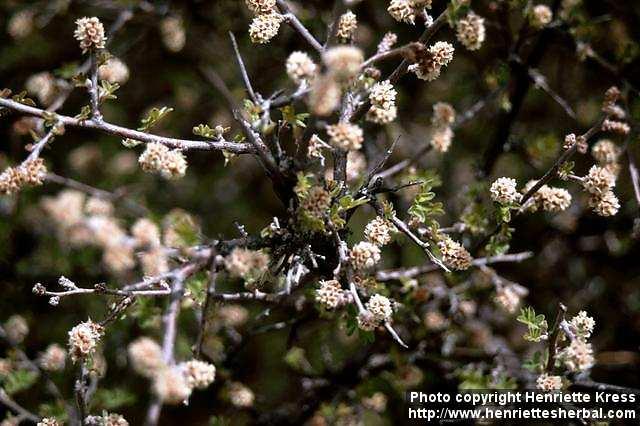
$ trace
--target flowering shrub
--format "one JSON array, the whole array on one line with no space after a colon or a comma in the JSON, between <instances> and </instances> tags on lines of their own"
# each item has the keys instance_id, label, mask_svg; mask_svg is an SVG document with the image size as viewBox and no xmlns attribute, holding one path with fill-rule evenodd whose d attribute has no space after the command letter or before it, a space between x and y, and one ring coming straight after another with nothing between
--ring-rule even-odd
<instances>
[{"instance_id":1,"label":"flowering shrub","mask_svg":"<svg viewBox=\"0 0 640 426\"><path fill-rule=\"evenodd\" d=\"M7 289L0 364L0 402L9 409L3 426L26 421L40 425L217 424L364 424L370 417L392 419L404 392L409 389L536 388L547 391L610 385L592 381L591 371L634 350L607 323L634 328L627 333L638 338L639 291L631 286L635 240L640 232L640 182L634 154L638 115L637 87L630 71L640 51L619 11L600 21L584 1L545 2L444 0L336 1L333 8L320 1L248 0L216 3L202 13L144 1L49 4L48 9L9 3L5 37L15 41L6 52L8 87L0 92L3 140L0 198ZM49 53L30 74L22 64L36 45ZM621 44L591 43L589 34L606 31L611 24ZM53 28L70 46L51 47L46 33ZM543 60L546 51L551 58L562 56L561 72ZM618 270L599 275L614 257ZM37 402L25 392L39 387Z\"/></svg>"}]
</instances>

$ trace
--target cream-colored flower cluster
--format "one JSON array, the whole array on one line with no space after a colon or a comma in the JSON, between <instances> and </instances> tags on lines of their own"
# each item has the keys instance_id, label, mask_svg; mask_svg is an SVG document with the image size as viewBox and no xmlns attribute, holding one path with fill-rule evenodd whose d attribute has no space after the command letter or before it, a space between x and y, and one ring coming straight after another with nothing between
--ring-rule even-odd
<instances>
[{"instance_id":1,"label":"cream-colored flower cluster","mask_svg":"<svg viewBox=\"0 0 640 426\"><path fill-rule=\"evenodd\" d=\"M312 186L304 198L300 200L299 211L317 220L323 221L328 212L331 202L331 194L321 186Z\"/></svg>"},{"instance_id":2,"label":"cream-colored flower cluster","mask_svg":"<svg viewBox=\"0 0 640 426\"><path fill-rule=\"evenodd\" d=\"M166 179L174 179L183 177L186 173L187 163L185 156L181 151L176 149L172 150L166 146L158 143L149 143L139 158L138 161L144 171L150 173L157 173Z\"/></svg>"},{"instance_id":3,"label":"cream-colored flower cluster","mask_svg":"<svg viewBox=\"0 0 640 426\"><path fill-rule=\"evenodd\" d=\"M94 354L98 344L104 332L104 328L100 325L89 320L73 327L68 333L69 338L68 341L69 352L72 362L76 363L79 360L84 360L88 357Z\"/></svg>"},{"instance_id":4,"label":"cream-colored flower cluster","mask_svg":"<svg viewBox=\"0 0 640 426\"><path fill-rule=\"evenodd\" d=\"M440 76L442 68L446 66L452 61L455 48L450 43L443 41L438 41L427 49L425 49L418 54L416 63L409 66L409 71L414 72L419 79L428 81L432 81L436 79Z\"/></svg>"},{"instance_id":5,"label":"cream-colored flower cluster","mask_svg":"<svg viewBox=\"0 0 640 426\"><path fill-rule=\"evenodd\" d=\"M366 225L364 233L366 240L380 247L384 246L391 242L391 235L397 231L396 227L388 220L382 217L377 217Z\"/></svg>"},{"instance_id":6,"label":"cream-colored flower cluster","mask_svg":"<svg viewBox=\"0 0 640 426\"><path fill-rule=\"evenodd\" d=\"M386 80L376 83L371 89L369 95L371 106L367 114L367 119L373 123L382 124L386 124L395 120L397 116L397 108L395 104L397 93L390 81Z\"/></svg>"},{"instance_id":7,"label":"cream-colored flower cluster","mask_svg":"<svg viewBox=\"0 0 640 426\"><path fill-rule=\"evenodd\" d=\"M543 185L524 204L523 209L528 212L535 212L539 210L555 213L566 210L571 204L572 198L571 194L566 189L544 185ZM537 180L531 180L525 186L522 191L523 195L527 193L533 186L537 184Z\"/></svg>"},{"instance_id":8,"label":"cream-colored flower cluster","mask_svg":"<svg viewBox=\"0 0 640 426\"><path fill-rule=\"evenodd\" d=\"M539 390L548 391L556 391L561 390L563 386L562 377L555 375L551 375L547 373L542 373L536 380L536 386Z\"/></svg>"},{"instance_id":9,"label":"cream-colored flower cluster","mask_svg":"<svg viewBox=\"0 0 640 426\"><path fill-rule=\"evenodd\" d=\"M480 49L485 39L486 33L484 19L472 11L463 18L458 21L456 25L456 34L458 41L471 51Z\"/></svg>"},{"instance_id":10,"label":"cream-colored flower cluster","mask_svg":"<svg viewBox=\"0 0 640 426\"><path fill-rule=\"evenodd\" d=\"M379 294L373 294L364 306L365 310L359 313L357 319L359 328L360 328L366 331L371 331L375 329L385 322L390 320L393 313L393 306L391 300L386 297Z\"/></svg>"},{"instance_id":11,"label":"cream-colored flower cluster","mask_svg":"<svg viewBox=\"0 0 640 426\"><path fill-rule=\"evenodd\" d=\"M287 74L296 84L300 84L304 82L308 82L315 78L317 71L317 66L309 56L307 53L299 51L295 51L290 54L286 62L286 70Z\"/></svg>"},{"instance_id":12,"label":"cream-colored flower cluster","mask_svg":"<svg viewBox=\"0 0 640 426\"><path fill-rule=\"evenodd\" d=\"M447 152L451 145L454 135L452 125L454 124L456 113L454 109L450 104L443 102L438 102L433 105L433 115L431 120L432 126L430 144L435 150L441 153Z\"/></svg>"},{"instance_id":13,"label":"cream-colored flower cluster","mask_svg":"<svg viewBox=\"0 0 640 426\"><path fill-rule=\"evenodd\" d=\"M470 254L463 245L455 241L448 236L444 235L438 243L438 247L440 251L442 260L447 267L457 270L467 270L471 265L472 258Z\"/></svg>"},{"instance_id":14,"label":"cream-colored flower cluster","mask_svg":"<svg viewBox=\"0 0 640 426\"><path fill-rule=\"evenodd\" d=\"M263 274L268 270L270 260L269 255L263 252L240 247L237 247L232 250L230 254L225 257L224 265L231 276L246 279L250 279Z\"/></svg>"},{"instance_id":15,"label":"cream-colored flower cluster","mask_svg":"<svg viewBox=\"0 0 640 426\"><path fill-rule=\"evenodd\" d=\"M525 296L527 292L525 288L514 284L506 284L504 285L500 285L496 290L495 303L505 311L510 314L515 313L520 305L523 297Z\"/></svg>"},{"instance_id":16,"label":"cream-colored flower cluster","mask_svg":"<svg viewBox=\"0 0 640 426\"><path fill-rule=\"evenodd\" d=\"M64 370L65 366L67 353L65 349L61 346L57 344L50 344L46 349L39 357L38 362L39 365L43 370L51 372L55 372Z\"/></svg>"},{"instance_id":17,"label":"cream-colored flower cluster","mask_svg":"<svg viewBox=\"0 0 640 426\"><path fill-rule=\"evenodd\" d=\"M109 60L98 68L98 76L101 80L105 80L111 83L117 83L121 85L127 82L130 74L128 66L120 59L112 56Z\"/></svg>"},{"instance_id":18,"label":"cream-colored flower cluster","mask_svg":"<svg viewBox=\"0 0 640 426\"><path fill-rule=\"evenodd\" d=\"M553 18L553 14L551 10L547 5L540 4L533 7L531 11L530 18L530 24L535 28L542 28L546 26L551 22Z\"/></svg>"},{"instance_id":19,"label":"cream-colored flower cluster","mask_svg":"<svg viewBox=\"0 0 640 426\"><path fill-rule=\"evenodd\" d=\"M105 48L106 38L103 24L100 21L97 17L84 17L76 20L76 29L74 33L75 39L79 41L81 49L85 53L93 49L101 49Z\"/></svg>"},{"instance_id":20,"label":"cream-colored flower cluster","mask_svg":"<svg viewBox=\"0 0 640 426\"><path fill-rule=\"evenodd\" d=\"M311 86L311 92L307 100L310 108L316 115L323 116L329 115L339 107L342 94L342 87L350 83L361 71L361 67L364 60L364 54L362 50L354 46L344 45L329 48L323 53L322 58L326 69L325 73L316 77Z\"/></svg>"},{"instance_id":21,"label":"cream-colored flower cluster","mask_svg":"<svg viewBox=\"0 0 640 426\"><path fill-rule=\"evenodd\" d=\"M0 195L9 195L17 193L26 186L37 186L42 185L47 173L47 169L44 162L40 157L35 159L26 161L19 166L7 168L0 176Z\"/></svg>"},{"instance_id":22,"label":"cream-colored flower cluster","mask_svg":"<svg viewBox=\"0 0 640 426\"><path fill-rule=\"evenodd\" d=\"M255 400L255 396L252 390L243 384L239 382L233 382L228 385L227 390L227 396L230 403L236 407L241 408L248 408L253 406Z\"/></svg>"},{"instance_id":23,"label":"cream-colored flower cluster","mask_svg":"<svg viewBox=\"0 0 640 426\"><path fill-rule=\"evenodd\" d=\"M588 205L597 214L601 216L612 216L616 214L620 208L620 204L612 189L616 183L616 176L607 168L595 165L590 168L587 175L583 177L581 182L586 192L589 193Z\"/></svg>"},{"instance_id":24,"label":"cream-colored flower cluster","mask_svg":"<svg viewBox=\"0 0 640 426\"><path fill-rule=\"evenodd\" d=\"M339 281L335 280L326 280L324 281L320 281L320 287L315 290L315 300L327 309L332 310L343 306L349 302L348 292L342 289Z\"/></svg>"},{"instance_id":25,"label":"cream-colored flower cluster","mask_svg":"<svg viewBox=\"0 0 640 426\"><path fill-rule=\"evenodd\" d=\"M517 183L514 178L501 177L492 183L490 190L491 197L493 201L504 205L509 205L518 203L523 196L517 191Z\"/></svg>"},{"instance_id":26,"label":"cream-colored flower cluster","mask_svg":"<svg viewBox=\"0 0 640 426\"><path fill-rule=\"evenodd\" d=\"M267 43L278 34L279 29L284 19L283 16L278 13L275 0L246 0L247 7L256 15L249 26L249 35L253 43L263 44Z\"/></svg>"},{"instance_id":27,"label":"cream-colored flower cluster","mask_svg":"<svg viewBox=\"0 0 640 426\"><path fill-rule=\"evenodd\" d=\"M43 71L45 72L40 72L29 77L25 83L25 88L27 92L37 97L38 101L45 106L50 106L55 99L58 92L58 86L55 77L49 72Z\"/></svg>"},{"instance_id":28,"label":"cream-colored flower cluster","mask_svg":"<svg viewBox=\"0 0 640 426\"><path fill-rule=\"evenodd\" d=\"M366 241L362 241L354 245L349 254L349 258L352 265L355 270L364 270L373 268L381 259L381 255L380 248L374 244Z\"/></svg>"},{"instance_id":29,"label":"cream-colored flower cluster","mask_svg":"<svg viewBox=\"0 0 640 426\"><path fill-rule=\"evenodd\" d=\"M135 250L140 249L138 255L144 274L148 276L153 276L167 272L169 268L166 252L160 241L160 231L158 226L148 219L143 218L139 219L133 224L130 236L113 215L114 210L113 206L109 201L93 197L87 198L83 193L73 190L63 190L55 197L44 197L41 201L41 206L56 226L60 239L74 246L97 246L103 250L103 263L111 273L122 273L132 269L136 266Z\"/></svg>"},{"instance_id":30,"label":"cream-colored flower cluster","mask_svg":"<svg viewBox=\"0 0 640 426\"><path fill-rule=\"evenodd\" d=\"M152 380L152 388L155 394L166 404L180 404L187 400L194 389L206 389L215 379L216 369L214 365L206 362L194 359L174 365L168 365L163 358L162 349L155 341L147 337L141 337L129 345L128 350L129 359L132 367L137 373Z\"/></svg>"},{"instance_id":31,"label":"cream-colored flower cluster","mask_svg":"<svg viewBox=\"0 0 640 426\"><path fill-rule=\"evenodd\" d=\"M377 48L377 53L384 53L390 51L394 46L397 42L398 38L397 34L391 32L387 32L383 37Z\"/></svg>"},{"instance_id":32,"label":"cream-colored flower cluster","mask_svg":"<svg viewBox=\"0 0 640 426\"><path fill-rule=\"evenodd\" d=\"M340 16L336 33L337 37L343 42L347 42L352 39L354 34L357 29L358 23L356 15L350 10Z\"/></svg>"},{"instance_id":33,"label":"cream-colored flower cluster","mask_svg":"<svg viewBox=\"0 0 640 426\"><path fill-rule=\"evenodd\" d=\"M28 324L26 320L23 316L15 314L8 318L4 325L5 331L7 336L11 342L15 344L19 344L23 342L29 332L29 328Z\"/></svg>"},{"instance_id":34,"label":"cream-colored flower cluster","mask_svg":"<svg viewBox=\"0 0 640 426\"><path fill-rule=\"evenodd\" d=\"M330 140L330 144L335 147L347 151L356 150L360 149L364 140L364 133L361 127L355 124L344 122L340 122L336 124L327 126L326 130Z\"/></svg>"},{"instance_id":35,"label":"cream-colored flower cluster","mask_svg":"<svg viewBox=\"0 0 640 426\"><path fill-rule=\"evenodd\" d=\"M425 9L430 9L431 7L432 0L391 0L387 10L394 19L399 22L403 22L414 25L417 16L426 14Z\"/></svg>"},{"instance_id":36,"label":"cream-colored flower cluster","mask_svg":"<svg viewBox=\"0 0 640 426\"><path fill-rule=\"evenodd\" d=\"M186 43L186 32L183 20L180 16L169 16L161 20L160 25L160 32L164 46L171 52L177 53L183 49Z\"/></svg>"}]
</instances>

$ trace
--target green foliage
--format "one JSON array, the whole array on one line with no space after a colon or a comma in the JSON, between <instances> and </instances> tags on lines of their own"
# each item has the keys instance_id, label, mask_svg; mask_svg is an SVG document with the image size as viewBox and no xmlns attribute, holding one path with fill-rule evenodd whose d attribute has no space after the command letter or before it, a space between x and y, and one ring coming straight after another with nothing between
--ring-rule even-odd
<instances>
[{"instance_id":1,"label":"green foliage","mask_svg":"<svg viewBox=\"0 0 640 426\"><path fill-rule=\"evenodd\" d=\"M300 347L294 346L285 354L284 360L287 365L295 371L302 374L310 375L315 373L313 368L307 357L304 349Z\"/></svg>"},{"instance_id":2,"label":"green foliage","mask_svg":"<svg viewBox=\"0 0 640 426\"><path fill-rule=\"evenodd\" d=\"M159 122L166 117L169 113L173 111L173 108L165 107L158 108L154 106L151 110L146 117L141 120L141 126L137 129L140 131L148 131Z\"/></svg>"},{"instance_id":3,"label":"green foliage","mask_svg":"<svg viewBox=\"0 0 640 426\"><path fill-rule=\"evenodd\" d=\"M209 426L231 426L232 424L231 420L230 420L223 416L214 416L209 419Z\"/></svg>"},{"instance_id":4,"label":"green foliage","mask_svg":"<svg viewBox=\"0 0 640 426\"><path fill-rule=\"evenodd\" d=\"M491 372L485 374L482 368L472 365L456 370L455 374L460 381L458 386L459 390L484 390L493 389L504 390L515 389L517 388L517 384L516 380L508 376L505 372L501 372L496 375Z\"/></svg>"},{"instance_id":5,"label":"green foliage","mask_svg":"<svg viewBox=\"0 0 640 426\"><path fill-rule=\"evenodd\" d=\"M557 173L559 178L563 180L567 180L569 175L572 174L575 166L575 162L573 161L567 161L560 166Z\"/></svg>"},{"instance_id":6,"label":"green foliage","mask_svg":"<svg viewBox=\"0 0 640 426\"><path fill-rule=\"evenodd\" d=\"M92 399L92 405L98 409L113 410L126 406L130 406L136 403L136 398L135 394L125 389L121 388L106 389L105 387L97 389L93 398Z\"/></svg>"},{"instance_id":7,"label":"green foliage","mask_svg":"<svg viewBox=\"0 0 640 426\"><path fill-rule=\"evenodd\" d=\"M465 224L466 228L471 234L476 235L486 232L489 221L487 213L487 210L483 204L473 202L461 216L461 221Z\"/></svg>"},{"instance_id":8,"label":"green foliage","mask_svg":"<svg viewBox=\"0 0 640 426\"><path fill-rule=\"evenodd\" d=\"M0 376L0 383L7 394L12 395L28 389L35 384L39 376L38 372L24 369L20 369L11 372L4 376Z\"/></svg>"},{"instance_id":9,"label":"green foliage","mask_svg":"<svg viewBox=\"0 0 640 426\"><path fill-rule=\"evenodd\" d=\"M228 127L224 127L218 126L212 129L210 126L204 124L200 124L197 126L193 127L192 131L196 135L207 138L212 139L221 139L224 133L231 129Z\"/></svg>"},{"instance_id":10,"label":"green foliage","mask_svg":"<svg viewBox=\"0 0 640 426\"><path fill-rule=\"evenodd\" d=\"M536 314L535 310L531 307L521 308L520 314L517 318L517 321L527 325L528 330L523 337L526 341L539 342L546 334L548 329L548 325L544 315L542 314Z\"/></svg>"},{"instance_id":11,"label":"green foliage","mask_svg":"<svg viewBox=\"0 0 640 426\"><path fill-rule=\"evenodd\" d=\"M514 229L509 227L505 222L500 227L499 231L494 235L492 235L489 241L485 247L485 250L489 256L494 256L503 254L508 252L510 247L510 243Z\"/></svg>"},{"instance_id":12,"label":"green foliage","mask_svg":"<svg viewBox=\"0 0 640 426\"><path fill-rule=\"evenodd\" d=\"M302 133L306 127L305 120L311 115L308 113L296 113L295 109L292 105L288 105L280 109L283 117L283 121L291 127L296 138L300 137Z\"/></svg>"},{"instance_id":13,"label":"green foliage","mask_svg":"<svg viewBox=\"0 0 640 426\"><path fill-rule=\"evenodd\" d=\"M312 186L311 180L313 175L309 174L306 174L300 171L297 175L297 182L294 188L294 192L297 196L299 200L307 199L306 198Z\"/></svg>"},{"instance_id":14,"label":"green foliage","mask_svg":"<svg viewBox=\"0 0 640 426\"><path fill-rule=\"evenodd\" d=\"M80 113L77 114L74 118L81 121L88 120L91 115L91 107L88 105L83 105L85 106L81 107Z\"/></svg>"},{"instance_id":15,"label":"green foliage","mask_svg":"<svg viewBox=\"0 0 640 426\"><path fill-rule=\"evenodd\" d=\"M26 91L22 91L12 96L12 100L28 106L36 106L36 102L26 96L27 92Z\"/></svg>"},{"instance_id":16,"label":"green foliage","mask_svg":"<svg viewBox=\"0 0 640 426\"><path fill-rule=\"evenodd\" d=\"M549 353L547 348L543 351L536 351L531 358L527 359L523 364L523 367L532 372L536 373L540 373L545 370L548 359Z\"/></svg>"},{"instance_id":17,"label":"green foliage","mask_svg":"<svg viewBox=\"0 0 640 426\"><path fill-rule=\"evenodd\" d=\"M188 279L185 284L186 288L190 291L192 297L197 303L202 304L205 302L207 288L209 280L208 273L202 271L195 274Z\"/></svg>"},{"instance_id":18,"label":"green foliage","mask_svg":"<svg viewBox=\"0 0 640 426\"><path fill-rule=\"evenodd\" d=\"M101 89L100 94L100 101L108 100L113 99L117 99L115 93L121 86L117 83L111 83L105 79L100 82Z\"/></svg>"},{"instance_id":19,"label":"green foliage","mask_svg":"<svg viewBox=\"0 0 640 426\"><path fill-rule=\"evenodd\" d=\"M431 189L439 183L434 177L426 177L421 185L420 190L408 212L412 216L429 227L439 228L439 224L434 217L444 215L443 204L439 202L434 202L435 194Z\"/></svg>"},{"instance_id":20,"label":"green foliage","mask_svg":"<svg viewBox=\"0 0 640 426\"><path fill-rule=\"evenodd\" d=\"M171 235L171 246L181 248L191 247L200 243L202 239L200 228L193 216L181 209L174 209L163 219L163 224L166 231L164 235Z\"/></svg>"}]
</instances>

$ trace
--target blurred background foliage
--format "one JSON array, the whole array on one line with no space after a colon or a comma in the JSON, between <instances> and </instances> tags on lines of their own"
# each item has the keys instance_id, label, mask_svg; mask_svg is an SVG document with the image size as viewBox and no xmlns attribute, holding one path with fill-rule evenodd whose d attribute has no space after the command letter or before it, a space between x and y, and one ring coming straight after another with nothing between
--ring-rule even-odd
<instances>
[{"instance_id":1,"label":"blurred background foliage","mask_svg":"<svg viewBox=\"0 0 640 426\"><path fill-rule=\"evenodd\" d=\"M489 104L458 131L448 154L428 153L419 167L437 171L443 184L435 190L446 209L441 225L454 224L479 191L486 193L489 183L499 176L512 176L523 182L541 176L557 158L565 134L583 132L597 121L604 91L613 84L625 88L634 120L640 119L639 86L640 2L584 0L577 8L570 29L564 23L546 33L538 68L549 84L576 112L573 119L544 91L530 85L504 144L498 144L498 156L485 157L508 117L518 74L509 63L509 45L522 21L522 4L514 0L512 11L501 15L501 1L473 1L474 10L487 19L487 40L479 52L457 49L454 60L438 80L428 84L407 75L398 85L399 120L379 131L385 146L401 136L392 163L413 155L427 140L432 105L438 101L450 102L460 114L485 97ZM169 106L176 109L153 131L187 139L197 124L234 126L223 97L203 76L202 67L212 67L223 77L239 102L245 96L227 33L235 32L255 88L265 95L290 86L283 65L291 50L310 50L287 25L269 45L251 45L246 32L251 18L242 1L36 1L4 0L0 2L0 28L6 29L12 16L26 9L34 14L34 30L19 40L0 30L0 86L20 92L30 75L47 70L66 77L83 59L73 38L74 20L82 16L99 16L107 28L124 8L134 11L132 18L114 37L108 50L129 65L130 79L119 91L117 100L106 104L103 111L106 120L133 128L151 107ZM206 349L219 368L219 377L242 381L256 393L255 409L240 411L218 399L224 380L192 396L189 407L165 407L162 424L207 424L213 414L224 424L302 422L324 403L340 411L339 405L382 390L390 400L385 417L366 409L367 424L389 424L402 413L402 390L414 385L427 390L456 388L462 379L480 381L476 370L451 376L451 365L464 368L470 361L443 359L443 347L453 339L472 349L475 337L457 323L444 333L425 330L420 317L397 322L399 329L416 327L413 341L423 341L432 357L412 364L386 335L369 344L347 336L340 324L313 311L294 323L295 309L273 309L266 314L262 306L249 304L250 320L238 330L221 331L208 340ZM638 211L624 160L616 191L623 207L617 216L605 219L591 214L575 185L571 190L575 201L568 211L555 215L536 213L516 218L510 252L533 251L537 256L520 264L496 266L501 275L530 289L525 302L551 317L560 301L572 312L585 309L598 321L593 345L600 355L592 376L599 381L640 387L640 249L631 234ZM117 138L89 130L69 129L43 154L51 171L106 190L125 189L127 196L144 204L159 223L173 209L185 210L195 217L206 239L237 237L236 221L254 235L284 210L256 161L244 155L225 166L223 155L213 152L188 153L189 168L185 179L169 182L142 172L136 165L138 149L126 149ZM31 330L24 345L27 353L34 356L51 342L65 343L67 330L89 316L100 319L106 311L104 301L96 297L68 298L55 308L30 293L34 282L54 283L61 274L84 286L103 281L114 285L133 281L136 276L112 277L102 268L98 249L62 247L37 206L39 198L62 189L51 184L12 197L0 197L0 321L18 312L28 320ZM147 382L127 369L124 347L138 335L157 336L157 314L164 300L142 301L133 314L111 327L103 346L109 369L93 402L96 409L115 409L133 424L141 424L149 395ZM401 44L416 39L421 28L397 24L386 12L386 0L365 0L353 8L360 22L355 41L370 55L386 30L397 31ZM486 292L477 292L478 319L520 353L531 352L514 317L498 311ZM0 119L0 162L3 167L21 161L30 138L15 131L16 115ZM324 39L332 2L307 0L295 4L299 17L320 40ZM164 46L158 24L168 15L182 18L187 40L183 49L174 53ZM425 262L420 251L408 244L394 243L384 251L385 266L413 265ZM198 330L194 311L183 311L177 352L187 358ZM48 401L40 385L15 397L41 414L55 407L38 407L38 401ZM361 377L362 360L373 353L390 355L390 363ZM591 59L581 60L576 52L576 40L588 43L614 70ZM85 93L77 88L60 111L74 116L86 102ZM356 242L373 211L356 214L351 224ZM68 396L73 392L70 366L54 378ZM445 279L453 286L463 278L432 274L420 278L420 286ZM303 381L323 379L331 382L308 398ZM593 161L588 155L577 157L575 170L584 174ZM520 53L526 58L541 35L525 41ZM447 26L435 38L454 42L456 36ZM409 201L393 196L398 212L405 212ZM638 158L637 136L629 140L629 154ZM221 289L238 290L238 282L221 282ZM284 321L284 328L264 331L263 326ZM434 14L444 9L444 0L434 0ZM123 209L120 218L128 224L135 218ZM379 155L381 148L371 144L369 159ZM393 68L394 61L382 65L383 76Z\"/></svg>"}]
</instances>

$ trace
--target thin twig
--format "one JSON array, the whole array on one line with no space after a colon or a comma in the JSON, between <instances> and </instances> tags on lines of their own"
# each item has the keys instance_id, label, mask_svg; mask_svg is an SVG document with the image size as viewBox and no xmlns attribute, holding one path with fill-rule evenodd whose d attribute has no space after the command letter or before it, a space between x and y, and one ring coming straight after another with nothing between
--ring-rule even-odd
<instances>
[{"instance_id":1,"label":"thin twig","mask_svg":"<svg viewBox=\"0 0 640 426\"><path fill-rule=\"evenodd\" d=\"M255 150L251 144L245 143L239 143L224 141L203 141L179 139L160 136L131 129L108 123L104 121L99 121L92 119L83 120L63 115L57 115L58 119L64 126L95 129L106 133L146 143L157 143L182 150L201 150L205 151L216 150L221 150L237 154L255 153ZM33 107L8 99L0 98L0 107L4 107L25 114L43 118L47 113L45 110Z\"/></svg>"},{"instance_id":2,"label":"thin twig","mask_svg":"<svg viewBox=\"0 0 640 426\"><path fill-rule=\"evenodd\" d=\"M230 37L235 54L238 65L246 88L250 96L254 103L258 104L259 100L253 88L246 69L244 62L240 53L236 39L233 33L229 31L229 37Z\"/></svg>"},{"instance_id":3,"label":"thin twig","mask_svg":"<svg viewBox=\"0 0 640 426\"><path fill-rule=\"evenodd\" d=\"M420 275L438 270L439 268L435 265L424 265L414 267L389 270L382 270L377 272L376 277L377 281L386 281L413 278ZM509 254L473 259L470 265L477 267L483 265L487 265L497 263L520 262L530 258L533 256L533 252L521 252L523 253Z\"/></svg>"},{"instance_id":4,"label":"thin twig","mask_svg":"<svg viewBox=\"0 0 640 426\"><path fill-rule=\"evenodd\" d=\"M278 6L285 12L283 16L288 23L319 53L323 53L323 47L315 38L309 31L301 22L293 12L285 0L277 0Z\"/></svg>"}]
</instances>

